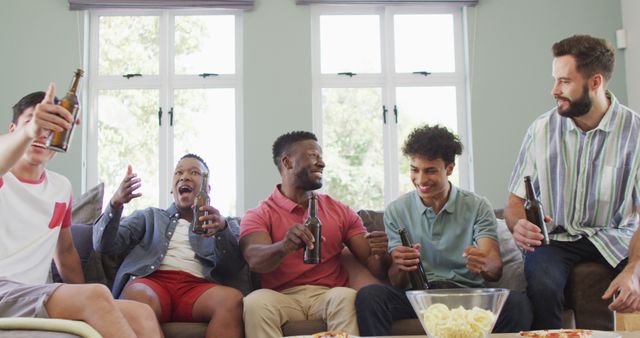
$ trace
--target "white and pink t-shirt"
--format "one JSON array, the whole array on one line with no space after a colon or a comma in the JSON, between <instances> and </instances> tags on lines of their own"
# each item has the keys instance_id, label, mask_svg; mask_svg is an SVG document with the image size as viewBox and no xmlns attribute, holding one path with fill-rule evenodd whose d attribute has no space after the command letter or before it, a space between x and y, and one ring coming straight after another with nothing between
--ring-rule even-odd
<instances>
[{"instance_id":1,"label":"white and pink t-shirt","mask_svg":"<svg viewBox=\"0 0 640 338\"><path fill-rule=\"evenodd\" d=\"M41 284L47 281L51 262L61 228L71 226L71 211L72 189L71 185L67 178L54 172L45 170L39 180L35 181L17 178L10 171L0 178L0 277L27 284Z\"/></svg>"}]
</instances>

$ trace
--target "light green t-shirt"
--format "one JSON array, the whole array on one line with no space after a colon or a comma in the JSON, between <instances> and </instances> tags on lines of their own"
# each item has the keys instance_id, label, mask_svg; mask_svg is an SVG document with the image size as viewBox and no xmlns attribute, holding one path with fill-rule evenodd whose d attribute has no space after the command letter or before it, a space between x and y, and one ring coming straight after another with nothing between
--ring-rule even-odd
<instances>
[{"instance_id":1,"label":"light green t-shirt","mask_svg":"<svg viewBox=\"0 0 640 338\"><path fill-rule=\"evenodd\" d=\"M497 241L497 223L493 209L487 200L471 192L459 189L452 185L449 198L440 212L437 216L432 209L424 205L416 190L403 195L391 203L384 212L384 218L385 230L389 238L389 252L402 243L397 231L402 227L406 228L413 242L423 244L420 250L422 262L429 281L449 281L464 287L481 287L485 284L481 274L468 271L463 251L467 246L475 245L479 238L488 237Z\"/></svg>"}]
</instances>

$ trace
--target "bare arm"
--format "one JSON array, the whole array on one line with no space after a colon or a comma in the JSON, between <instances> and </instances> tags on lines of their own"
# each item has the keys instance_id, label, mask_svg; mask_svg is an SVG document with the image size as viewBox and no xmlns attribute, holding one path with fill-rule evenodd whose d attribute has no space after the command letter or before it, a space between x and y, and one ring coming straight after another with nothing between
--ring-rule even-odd
<instances>
[{"instance_id":1,"label":"bare arm","mask_svg":"<svg viewBox=\"0 0 640 338\"><path fill-rule=\"evenodd\" d=\"M615 300L609 306L610 311L629 312L633 312L640 311L640 231L636 230L630 242L628 262L626 266L623 270L611 283L609 287L601 298L606 299L610 298L616 294Z\"/></svg>"},{"instance_id":2,"label":"bare arm","mask_svg":"<svg viewBox=\"0 0 640 338\"><path fill-rule=\"evenodd\" d=\"M269 272L276 269L287 255L301 249L306 245L312 247L315 245L312 234L302 224L295 224L289 229L285 238L273 244L271 237L265 232L255 232L243 237L240 241L240 248L244 256L252 271L263 273Z\"/></svg>"},{"instance_id":3,"label":"bare arm","mask_svg":"<svg viewBox=\"0 0 640 338\"><path fill-rule=\"evenodd\" d=\"M477 240L477 247L472 247L472 246L465 248L464 253L467 259L467 268L471 271L480 274L484 280L492 282L497 281L501 278L503 265L497 241L491 238L484 237Z\"/></svg>"},{"instance_id":4,"label":"bare arm","mask_svg":"<svg viewBox=\"0 0 640 338\"><path fill-rule=\"evenodd\" d=\"M54 256L54 260L64 283L74 283L72 284L84 283L84 277L80 262L79 256L73 244L70 227L62 228L59 235Z\"/></svg>"},{"instance_id":5,"label":"bare arm","mask_svg":"<svg viewBox=\"0 0 640 338\"><path fill-rule=\"evenodd\" d=\"M386 248L388 241L385 232L378 231L366 235L360 234L352 237L347 243L347 245L352 253L362 264L366 266L373 275L379 279L384 280L386 271L389 264L388 256L385 250L380 251L378 247L382 247Z\"/></svg>"},{"instance_id":6,"label":"bare arm","mask_svg":"<svg viewBox=\"0 0 640 338\"><path fill-rule=\"evenodd\" d=\"M513 233L513 229L518 220L522 219L526 219L524 207L525 200L514 194L510 193L508 198L507 205L504 211L504 215L506 223L510 231Z\"/></svg>"}]
</instances>

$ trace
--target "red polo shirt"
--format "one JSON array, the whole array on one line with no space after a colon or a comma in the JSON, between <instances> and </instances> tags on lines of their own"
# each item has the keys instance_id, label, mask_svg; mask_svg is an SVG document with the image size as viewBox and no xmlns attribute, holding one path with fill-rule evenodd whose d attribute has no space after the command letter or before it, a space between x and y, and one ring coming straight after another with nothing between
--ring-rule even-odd
<instances>
[{"instance_id":1,"label":"red polo shirt","mask_svg":"<svg viewBox=\"0 0 640 338\"><path fill-rule=\"evenodd\" d=\"M347 286L348 276L347 272L340 263L340 255L345 243L354 236L366 232L361 219L354 211L344 204L324 194L317 194L318 217L322 225L322 234L325 238L321 250L321 264L303 264L303 248L286 256L278 268L268 273L261 273L261 281L262 287L279 291L302 285L317 285L330 287ZM255 208L248 211L242 219L240 238L259 231L268 233L274 243L283 239L291 226L297 223L304 224L307 214L307 207L299 205L285 197L277 185L272 194Z\"/></svg>"}]
</instances>

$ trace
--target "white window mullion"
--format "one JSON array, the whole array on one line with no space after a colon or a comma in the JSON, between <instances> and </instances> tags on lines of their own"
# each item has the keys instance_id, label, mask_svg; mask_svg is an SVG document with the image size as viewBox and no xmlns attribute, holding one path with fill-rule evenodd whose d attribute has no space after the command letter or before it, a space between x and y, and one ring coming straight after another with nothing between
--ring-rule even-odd
<instances>
[{"instance_id":1,"label":"white window mullion","mask_svg":"<svg viewBox=\"0 0 640 338\"><path fill-rule=\"evenodd\" d=\"M161 169L159 173L159 204L160 208L167 208L172 199L170 195L171 180L172 176L169 174L173 172L173 153L172 149L173 137L172 129L169 125L170 122L169 113L172 106L172 89L170 85L170 77L173 72L172 65L173 48L172 44L173 38L173 16L167 11L163 11L160 21L159 29L160 63L160 72L159 76L160 84L160 104L163 112L162 119L162 123L160 127L159 150L159 164Z\"/></svg>"},{"instance_id":2,"label":"white window mullion","mask_svg":"<svg viewBox=\"0 0 640 338\"><path fill-rule=\"evenodd\" d=\"M394 76L395 72L394 38L394 31L393 14L389 8L385 8L381 14L382 16L381 39L384 83L383 88L383 102L387 110L386 119L384 126L383 138L384 140L385 176L384 201L385 207L395 199L398 195L398 169L396 164L398 163L397 144L397 128L395 112L396 101Z\"/></svg>"}]
</instances>

